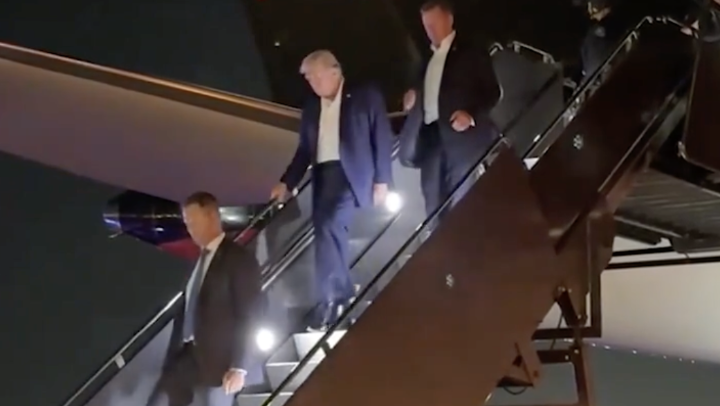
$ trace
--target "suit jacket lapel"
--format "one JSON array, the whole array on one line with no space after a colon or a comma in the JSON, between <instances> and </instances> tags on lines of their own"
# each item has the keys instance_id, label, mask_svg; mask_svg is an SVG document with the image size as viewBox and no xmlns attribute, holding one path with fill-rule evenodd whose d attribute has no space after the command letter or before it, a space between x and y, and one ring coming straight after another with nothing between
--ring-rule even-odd
<instances>
[{"instance_id":1,"label":"suit jacket lapel","mask_svg":"<svg viewBox=\"0 0 720 406\"><path fill-rule=\"evenodd\" d=\"M425 87L425 80L427 73L428 67L431 59L433 55L432 51L428 53L428 52L423 53L423 56L421 69L420 76L417 80L417 89L418 95L417 100L423 100L423 95Z\"/></svg>"},{"instance_id":2,"label":"suit jacket lapel","mask_svg":"<svg viewBox=\"0 0 720 406\"><path fill-rule=\"evenodd\" d=\"M233 242L229 239L226 236L222 241L218 247L209 264L208 263L208 268L204 278L200 292L201 296L206 292L211 282L214 278L216 274L220 271L222 262L226 251L227 244L232 244Z\"/></svg>"},{"instance_id":3,"label":"suit jacket lapel","mask_svg":"<svg viewBox=\"0 0 720 406\"><path fill-rule=\"evenodd\" d=\"M351 120L352 114L352 105L353 101L352 96L345 85L343 88L343 94L339 96L341 96L340 114L339 131L339 141L342 142L344 136L350 132L352 124Z\"/></svg>"},{"instance_id":4,"label":"suit jacket lapel","mask_svg":"<svg viewBox=\"0 0 720 406\"><path fill-rule=\"evenodd\" d=\"M313 163L315 162L315 158L317 154L317 150L319 131L320 107L320 100L318 96L314 96L311 103L306 107L309 109L308 114L309 119L307 123L308 138L310 144L310 148L313 158Z\"/></svg>"},{"instance_id":5,"label":"suit jacket lapel","mask_svg":"<svg viewBox=\"0 0 720 406\"><path fill-rule=\"evenodd\" d=\"M447 53L443 68L443 71L441 79L441 85L440 90L442 93L443 84L446 80L447 76L451 70L457 55L458 55L458 39L456 35L451 44L450 48Z\"/></svg>"}]
</instances>

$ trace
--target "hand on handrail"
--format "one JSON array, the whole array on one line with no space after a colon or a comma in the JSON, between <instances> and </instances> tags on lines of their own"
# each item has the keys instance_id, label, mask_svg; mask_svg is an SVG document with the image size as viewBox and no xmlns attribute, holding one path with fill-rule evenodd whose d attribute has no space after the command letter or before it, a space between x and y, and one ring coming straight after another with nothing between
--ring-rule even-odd
<instances>
[{"instance_id":1,"label":"hand on handrail","mask_svg":"<svg viewBox=\"0 0 720 406\"><path fill-rule=\"evenodd\" d=\"M284 182L280 182L271 189L270 196L271 203L273 202L282 203L286 202L290 196L290 192L288 186Z\"/></svg>"},{"instance_id":2,"label":"hand on handrail","mask_svg":"<svg viewBox=\"0 0 720 406\"><path fill-rule=\"evenodd\" d=\"M234 240L236 241L244 241L248 233L252 233L258 228L258 224L262 222L275 215L277 211L283 207L284 203L277 200L271 200L263 209L261 212L254 216L247 226L240 232Z\"/></svg>"}]
</instances>

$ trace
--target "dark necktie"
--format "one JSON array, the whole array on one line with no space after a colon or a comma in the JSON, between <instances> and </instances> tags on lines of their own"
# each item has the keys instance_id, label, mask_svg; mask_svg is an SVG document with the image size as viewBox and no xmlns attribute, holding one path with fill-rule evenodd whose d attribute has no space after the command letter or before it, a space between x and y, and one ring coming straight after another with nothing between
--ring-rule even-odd
<instances>
[{"instance_id":1,"label":"dark necktie","mask_svg":"<svg viewBox=\"0 0 720 406\"><path fill-rule=\"evenodd\" d=\"M187 291L185 315L183 325L183 338L186 340L193 338L195 328L196 308L203 280L204 272L208 255L210 251L206 249L202 249L193 274Z\"/></svg>"}]
</instances>

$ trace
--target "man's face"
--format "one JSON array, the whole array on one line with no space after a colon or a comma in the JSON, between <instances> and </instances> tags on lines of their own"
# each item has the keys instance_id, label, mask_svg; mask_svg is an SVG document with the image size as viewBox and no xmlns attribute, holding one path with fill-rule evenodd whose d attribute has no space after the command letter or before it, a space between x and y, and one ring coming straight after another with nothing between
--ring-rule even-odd
<instances>
[{"instance_id":1,"label":"man's face","mask_svg":"<svg viewBox=\"0 0 720 406\"><path fill-rule=\"evenodd\" d=\"M215 238L219 227L219 217L217 211L210 207L202 207L196 204L191 204L183 207L183 219L187 230L193 241L199 246L205 246Z\"/></svg>"},{"instance_id":2,"label":"man's face","mask_svg":"<svg viewBox=\"0 0 720 406\"><path fill-rule=\"evenodd\" d=\"M317 65L309 68L305 74L305 78L313 90L319 97L330 98L336 94L341 79L339 69L327 67Z\"/></svg>"},{"instance_id":3,"label":"man's face","mask_svg":"<svg viewBox=\"0 0 720 406\"><path fill-rule=\"evenodd\" d=\"M587 2L587 11L588 15L592 20L599 21L610 11L607 7L602 7L592 3L593 2Z\"/></svg>"},{"instance_id":4,"label":"man's face","mask_svg":"<svg viewBox=\"0 0 720 406\"><path fill-rule=\"evenodd\" d=\"M429 40L436 45L440 44L442 40L452 33L454 20L453 15L439 7L436 7L422 12L421 13L422 22Z\"/></svg>"}]
</instances>

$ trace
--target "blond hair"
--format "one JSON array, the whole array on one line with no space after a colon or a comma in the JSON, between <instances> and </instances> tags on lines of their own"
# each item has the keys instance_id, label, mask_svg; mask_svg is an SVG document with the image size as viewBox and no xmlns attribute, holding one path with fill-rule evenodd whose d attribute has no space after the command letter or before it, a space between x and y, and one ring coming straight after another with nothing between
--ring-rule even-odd
<instances>
[{"instance_id":1,"label":"blond hair","mask_svg":"<svg viewBox=\"0 0 720 406\"><path fill-rule=\"evenodd\" d=\"M328 50L323 49L314 51L306 56L302 61L299 71L301 74L305 74L316 67L321 67L329 69L336 69L342 72L341 66L334 54Z\"/></svg>"}]
</instances>

